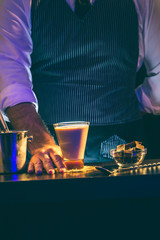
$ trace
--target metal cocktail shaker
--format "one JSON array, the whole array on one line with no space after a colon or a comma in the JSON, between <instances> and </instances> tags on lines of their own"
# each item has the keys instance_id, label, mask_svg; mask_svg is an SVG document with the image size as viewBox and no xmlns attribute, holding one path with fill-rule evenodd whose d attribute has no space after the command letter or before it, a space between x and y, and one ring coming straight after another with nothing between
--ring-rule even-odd
<instances>
[{"instance_id":1,"label":"metal cocktail shaker","mask_svg":"<svg viewBox=\"0 0 160 240\"><path fill-rule=\"evenodd\" d=\"M29 132L24 130L22 131L14 131L0 132L0 173L14 173L18 172L24 168L26 162L27 146L27 140L31 140L33 138L31 137L27 137L27 132Z\"/></svg>"}]
</instances>

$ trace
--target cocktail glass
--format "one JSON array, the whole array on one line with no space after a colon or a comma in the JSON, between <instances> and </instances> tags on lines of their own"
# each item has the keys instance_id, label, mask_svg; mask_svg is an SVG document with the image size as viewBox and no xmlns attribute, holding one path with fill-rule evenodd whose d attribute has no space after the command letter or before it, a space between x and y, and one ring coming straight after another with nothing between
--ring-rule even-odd
<instances>
[{"instance_id":1,"label":"cocktail glass","mask_svg":"<svg viewBox=\"0 0 160 240\"><path fill-rule=\"evenodd\" d=\"M68 170L73 169L82 169L84 166L84 156L87 139L89 127L90 122L80 121L72 121L70 122L62 122L53 124L55 130L59 145L61 149L64 161L65 164Z\"/></svg>"}]
</instances>

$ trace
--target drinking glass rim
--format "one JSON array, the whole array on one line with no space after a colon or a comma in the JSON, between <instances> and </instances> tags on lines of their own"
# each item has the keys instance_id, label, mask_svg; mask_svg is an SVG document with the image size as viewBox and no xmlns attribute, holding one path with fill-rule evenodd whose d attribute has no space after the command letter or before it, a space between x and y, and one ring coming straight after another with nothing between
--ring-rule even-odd
<instances>
[{"instance_id":1,"label":"drinking glass rim","mask_svg":"<svg viewBox=\"0 0 160 240\"><path fill-rule=\"evenodd\" d=\"M1 135L5 135L8 134L6 135L13 134L22 133L26 133L29 131L27 130L11 130L4 132L5 131L1 131L0 134Z\"/></svg>"},{"instance_id":2,"label":"drinking glass rim","mask_svg":"<svg viewBox=\"0 0 160 240\"><path fill-rule=\"evenodd\" d=\"M74 126L82 124L86 125L90 125L90 122L86 121L69 121L65 122L61 122L55 123L53 125L54 127L65 126L76 125Z\"/></svg>"}]
</instances>

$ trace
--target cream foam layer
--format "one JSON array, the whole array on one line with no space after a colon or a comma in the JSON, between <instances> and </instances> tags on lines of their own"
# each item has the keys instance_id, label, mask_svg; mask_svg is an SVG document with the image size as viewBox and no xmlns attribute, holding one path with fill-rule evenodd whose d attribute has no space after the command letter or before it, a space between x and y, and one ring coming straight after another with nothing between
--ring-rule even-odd
<instances>
[{"instance_id":1,"label":"cream foam layer","mask_svg":"<svg viewBox=\"0 0 160 240\"><path fill-rule=\"evenodd\" d=\"M66 130L75 129L80 129L88 127L88 124L85 124L81 125L76 125L62 126L56 126L53 128L58 129L68 129Z\"/></svg>"}]
</instances>

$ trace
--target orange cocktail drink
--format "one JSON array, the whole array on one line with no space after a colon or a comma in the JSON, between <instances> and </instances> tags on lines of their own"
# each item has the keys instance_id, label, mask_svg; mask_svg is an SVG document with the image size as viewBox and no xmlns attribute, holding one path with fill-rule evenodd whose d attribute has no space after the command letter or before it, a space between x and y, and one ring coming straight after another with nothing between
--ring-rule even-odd
<instances>
[{"instance_id":1,"label":"orange cocktail drink","mask_svg":"<svg viewBox=\"0 0 160 240\"><path fill-rule=\"evenodd\" d=\"M54 124L54 127L58 141L59 145L61 149L64 161L67 168L68 169L80 169L84 167L84 155L86 144L88 134L89 126L89 122L86 122L82 121L80 122L66 122L58 123Z\"/></svg>"}]
</instances>

